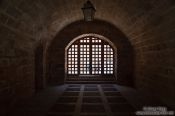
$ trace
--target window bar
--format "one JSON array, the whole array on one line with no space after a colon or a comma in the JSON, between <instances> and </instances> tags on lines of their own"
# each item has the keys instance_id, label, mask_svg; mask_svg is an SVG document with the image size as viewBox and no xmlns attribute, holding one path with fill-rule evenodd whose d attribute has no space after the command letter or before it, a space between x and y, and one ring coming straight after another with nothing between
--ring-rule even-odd
<instances>
[{"instance_id":1,"label":"window bar","mask_svg":"<svg viewBox=\"0 0 175 116\"><path fill-rule=\"evenodd\" d=\"M77 62L78 60L78 76L80 73L80 41L78 41L78 47L77 45L78 48L77 53L78 57Z\"/></svg>"},{"instance_id":2,"label":"window bar","mask_svg":"<svg viewBox=\"0 0 175 116\"><path fill-rule=\"evenodd\" d=\"M89 70L91 75L92 73L92 37L90 37L90 41L89 52L90 57L88 58L90 58L89 61Z\"/></svg>"},{"instance_id":3,"label":"window bar","mask_svg":"<svg viewBox=\"0 0 175 116\"><path fill-rule=\"evenodd\" d=\"M104 75L104 42L102 40L101 51L101 68L102 66L101 70L101 74Z\"/></svg>"}]
</instances>

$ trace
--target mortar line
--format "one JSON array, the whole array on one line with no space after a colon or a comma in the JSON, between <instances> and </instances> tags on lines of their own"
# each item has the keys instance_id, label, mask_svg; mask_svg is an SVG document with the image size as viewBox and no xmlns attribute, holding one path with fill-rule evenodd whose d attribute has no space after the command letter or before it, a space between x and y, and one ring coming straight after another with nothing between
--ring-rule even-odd
<instances>
[{"instance_id":1,"label":"mortar line","mask_svg":"<svg viewBox=\"0 0 175 116\"><path fill-rule=\"evenodd\" d=\"M104 108L105 108L106 114L108 116L113 116L113 114L109 105L106 97L101 87L101 85L98 85L98 88L102 99Z\"/></svg>"},{"instance_id":2,"label":"mortar line","mask_svg":"<svg viewBox=\"0 0 175 116\"><path fill-rule=\"evenodd\" d=\"M80 87L80 91L77 102L75 108L75 110L73 116L80 116L82 104L83 96L84 89L84 85L81 85Z\"/></svg>"}]
</instances>

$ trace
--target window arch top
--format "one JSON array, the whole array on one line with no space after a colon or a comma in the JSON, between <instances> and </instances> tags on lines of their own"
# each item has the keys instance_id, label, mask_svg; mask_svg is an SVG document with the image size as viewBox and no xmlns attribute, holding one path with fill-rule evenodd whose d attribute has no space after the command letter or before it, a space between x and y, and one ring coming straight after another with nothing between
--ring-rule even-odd
<instances>
[{"instance_id":1,"label":"window arch top","mask_svg":"<svg viewBox=\"0 0 175 116\"><path fill-rule=\"evenodd\" d=\"M72 43L73 44L69 46L67 54L68 58L67 65L68 75L90 75L113 75L114 73L114 50L111 45L107 42L99 38L91 36L87 36L82 38L81 38Z\"/></svg>"}]
</instances>

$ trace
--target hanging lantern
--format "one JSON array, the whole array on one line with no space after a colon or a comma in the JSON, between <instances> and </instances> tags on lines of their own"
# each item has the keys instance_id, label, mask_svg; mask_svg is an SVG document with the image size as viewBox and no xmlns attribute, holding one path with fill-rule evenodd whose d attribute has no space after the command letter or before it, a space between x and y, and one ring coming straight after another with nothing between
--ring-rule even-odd
<instances>
[{"instance_id":1,"label":"hanging lantern","mask_svg":"<svg viewBox=\"0 0 175 116\"><path fill-rule=\"evenodd\" d=\"M84 16L84 20L87 21L93 21L96 9L95 11L95 9L92 3L88 0L85 4L84 2L84 5L82 9Z\"/></svg>"}]
</instances>

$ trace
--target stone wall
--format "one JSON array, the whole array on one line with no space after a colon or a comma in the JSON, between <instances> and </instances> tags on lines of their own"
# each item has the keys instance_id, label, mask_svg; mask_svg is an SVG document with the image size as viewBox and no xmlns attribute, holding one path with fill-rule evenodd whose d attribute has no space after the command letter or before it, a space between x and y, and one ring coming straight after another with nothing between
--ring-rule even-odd
<instances>
[{"instance_id":1,"label":"stone wall","mask_svg":"<svg viewBox=\"0 0 175 116\"><path fill-rule=\"evenodd\" d=\"M43 23L47 16L40 14L40 16L34 11L38 10L36 11L41 11L43 10L36 7L35 6L32 1L20 0L1 0L0 3L0 106L2 111L5 112L6 107L9 107L18 99L29 97L33 95L35 90L35 53L34 51L37 44L36 42L40 39L38 34L39 34L43 27Z\"/></svg>"},{"instance_id":2,"label":"stone wall","mask_svg":"<svg viewBox=\"0 0 175 116\"><path fill-rule=\"evenodd\" d=\"M120 16L126 18L119 18L115 21L120 21L120 26L129 39L134 48L135 54L135 85L137 89L143 92L155 97L159 100L173 107L174 107L175 101L175 45L175 6L175 2L172 0L162 0L139 1L136 0L132 1L128 1L124 3L121 3L121 7L118 9L122 9L126 12ZM115 12L121 12L120 10Z\"/></svg>"},{"instance_id":3,"label":"stone wall","mask_svg":"<svg viewBox=\"0 0 175 116\"><path fill-rule=\"evenodd\" d=\"M174 107L175 101L175 46L175 13L175 4L171 4L165 3L167 4L162 4L162 6L156 9L156 8L151 12L153 13L148 12L145 16L142 16L141 21L136 23L138 24L137 25L135 25L136 30L139 24L143 27L142 30L138 30L131 34L132 38L134 38L130 41L132 42L135 49L135 64L136 68L135 71L136 83L136 87L142 91L146 92L151 95L156 96L156 98Z\"/></svg>"}]
</instances>

